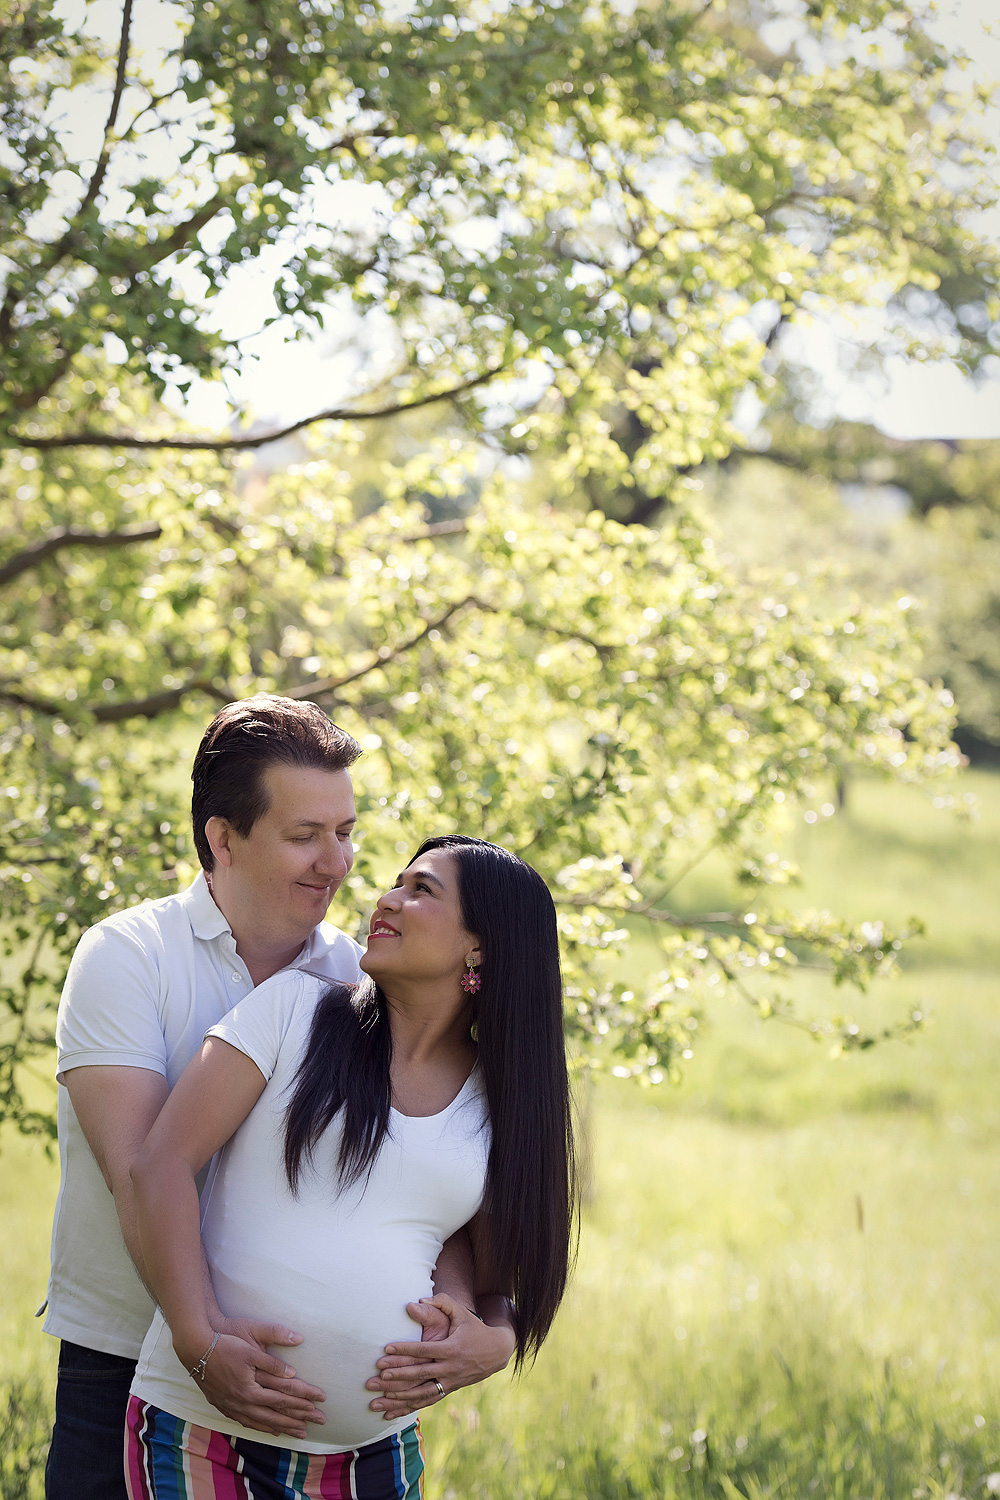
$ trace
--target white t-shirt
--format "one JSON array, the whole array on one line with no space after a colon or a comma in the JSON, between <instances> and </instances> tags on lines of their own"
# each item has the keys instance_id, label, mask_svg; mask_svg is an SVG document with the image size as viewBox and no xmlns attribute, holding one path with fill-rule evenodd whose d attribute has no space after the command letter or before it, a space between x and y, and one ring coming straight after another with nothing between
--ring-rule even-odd
<instances>
[{"instance_id":1,"label":"white t-shirt","mask_svg":"<svg viewBox=\"0 0 1000 1500\"><path fill-rule=\"evenodd\" d=\"M303 1169L297 1196L288 1187L284 1164L285 1109L308 1039L314 1008L328 986L311 975L285 972L267 981L209 1032L249 1055L268 1081L256 1105L216 1160L202 1199L202 1233L218 1302L225 1314L281 1320L304 1336L302 1344L286 1352L300 1377L326 1390L324 1427L309 1427L309 1440L296 1439L296 1448L318 1453L358 1447L410 1425L412 1417L390 1424L368 1408L372 1395L363 1388L388 1340L420 1338L405 1311L405 1303L432 1294L432 1273L444 1240L469 1221L481 1206L490 1137L479 1069L475 1069L455 1099L440 1114L414 1118L391 1111L389 1133L371 1170L357 1183L340 1191L337 1170L342 1114L337 1115ZM132 1392L184 1421L260 1442L287 1447L287 1436L271 1436L227 1420L207 1399L173 1352L169 1329L158 1311L144 1343Z\"/></svg>"},{"instance_id":2,"label":"white t-shirt","mask_svg":"<svg viewBox=\"0 0 1000 1500\"><path fill-rule=\"evenodd\" d=\"M56 1027L58 1079L75 1067L96 1065L142 1068L165 1076L171 1088L201 1044L205 1031L254 988L228 925L201 873L186 891L108 917L85 933L74 954L61 998ZM155 1307L138 1277L122 1239L114 1203L64 1088L59 1089L58 1111L61 1181L54 1217L46 1331L89 1348L136 1359ZM360 946L325 922L310 937L290 968L312 970L330 979L358 982Z\"/></svg>"}]
</instances>

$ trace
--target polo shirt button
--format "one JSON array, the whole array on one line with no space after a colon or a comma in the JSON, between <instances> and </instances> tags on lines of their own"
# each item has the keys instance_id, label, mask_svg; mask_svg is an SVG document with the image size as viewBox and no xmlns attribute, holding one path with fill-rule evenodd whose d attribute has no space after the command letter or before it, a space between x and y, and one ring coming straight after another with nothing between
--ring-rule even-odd
<instances>
[{"instance_id":1,"label":"polo shirt button","mask_svg":"<svg viewBox=\"0 0 1000 1500\"><path fill-rule=\"evenodd\" d=\"M234 982L240 982L242 976L238 972L234 971L232 974L232 978Z\"/></svg>"}]
</instances>

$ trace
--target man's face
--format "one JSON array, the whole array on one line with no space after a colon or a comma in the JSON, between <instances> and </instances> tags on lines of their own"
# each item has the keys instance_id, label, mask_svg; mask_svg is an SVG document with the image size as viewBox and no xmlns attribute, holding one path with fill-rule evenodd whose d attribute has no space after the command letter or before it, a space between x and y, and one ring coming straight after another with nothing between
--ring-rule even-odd
<instances>
[{"instance_id":1,"label":"man's face","mask_svg":"<svg viewBox=\"0 0 1000 1500\"><path fill-rule=\"evenodd\" d=\"M325 915L332 898L353 864L352 832L356 819L352 785L348 772L272 764L262 775L269 801L268 810L258 819L245 839L227 827L228 866L217 857L213 880L225 888L227 914L236 926L254 922L258 935L276 941L304 941Z\"/></svg>"}]
</instances>

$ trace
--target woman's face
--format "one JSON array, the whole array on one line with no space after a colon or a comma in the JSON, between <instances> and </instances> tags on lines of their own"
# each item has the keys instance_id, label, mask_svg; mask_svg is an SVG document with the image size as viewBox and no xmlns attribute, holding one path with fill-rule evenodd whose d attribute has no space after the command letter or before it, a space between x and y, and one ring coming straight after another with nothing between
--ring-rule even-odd
<instances>
[{"instance_id":1,"label":"woman's face","mask_svg":"<svg viewBox=\"0 0 1000 1500\"><path fill-rule=\"evenodd\" d=\"M408 988L415 983L457 983L466 968L467 958L478 964L481 958L476 938L465 929L461 915L456 864L447 850L434 850L420 856L398 876L396 885L380 898L370 922L367 949L359 966L385 989L395 977L406 981Z\"/></svg>"}]
</instances>

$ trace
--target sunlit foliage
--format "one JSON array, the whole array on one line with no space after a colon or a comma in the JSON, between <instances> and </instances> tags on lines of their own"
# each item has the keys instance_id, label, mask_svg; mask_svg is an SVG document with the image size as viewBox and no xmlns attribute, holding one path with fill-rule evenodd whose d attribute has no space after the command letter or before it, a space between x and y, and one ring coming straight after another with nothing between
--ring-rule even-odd
<instances>
[{"instance_id":1,"label":"sunlit foliage","mask_svg":"<svg viewBox=\"0 0 1000 1500\"><path fill-rule=\"evenodd\" d=\"M359 734L365 835L350 899L356 912L424 832L457 827L501 839L529 855L558 893L567 963L567 1021L577 1056L654 1079L674 1072L705 996L766 972L776 981L745 992L764 1012L789 1010L781 973L806 956L859 984L888 968L903 935L817 913L781 913L772 890L790 880L777 825L795 799L821 800L848 763L907 778L953 766L948 701L920 679L903 612L821 605L806 582L749 586L719 562L711 536L686 503L689 469L730 450L740 392L773 389L775 340L788 321L877 306L888 347L947 352L973 368L992 348L998 258L967 226L983 194L943 57L917 22L880 0L811 6L798 18L740 5L452 4L187 4L121 12L121 35L95 36L93 7L60 24L47 0L23 0L0 33L7 180L1 203L4 481L12 496L0 536L2 741L9 815L3 835L4 1030L0 1112L42 1129L20 1099L17 1068L49 1035L53 991L80 931L112 908L169 890L190 866L176 759L215 703L261 688L315 697ZM191 431L162 399L235 363L241 351L213 322L213 298L248 263L273 268L273 307L305 331L335 314L352 320L366 375L334 405L320 397L297 425L315 433L292 470L267 482L233 456L268 433ZM352 477L377 421L449 397L415 452L385 465L364 516ZM723 912L680 910L677 883L709 851L722 854L746 895ZM621 949L640 920L659 932L663 970L649 985L623 983ZM865 1045L881 1028L838 1016L811 1022L844 1045Z\"/></svg>"}]
</instances>

